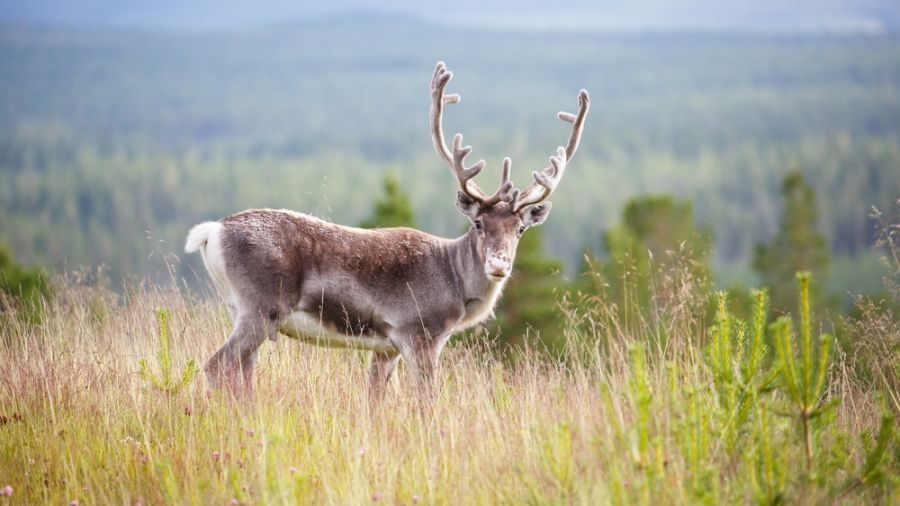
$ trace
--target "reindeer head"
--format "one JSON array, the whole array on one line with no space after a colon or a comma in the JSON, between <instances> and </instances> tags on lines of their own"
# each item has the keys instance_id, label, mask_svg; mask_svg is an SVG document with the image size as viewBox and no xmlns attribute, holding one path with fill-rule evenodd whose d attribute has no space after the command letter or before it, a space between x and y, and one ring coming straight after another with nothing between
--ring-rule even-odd
<instances>
[{"instance_id":1,"label":"reindeer head","mask_svg":"<svg viewBox=\"0 0 900 506\"><path fill-rule=\"evenodd\" d=\"M550 164L541 171L532 172L533 182L522 191L516 189L510 179L511 159L504 158L500 187L489 197L472 179L485 168L485 160L480 160L470 167L465 167L465 158L472 150L471 146L462 147L462 134L455 134L451 151L445 143L442 127L443 105L460 102L459 94L445 95L444 90L453 76L442 61L437 63L432 80L431 128L434 145L439 155L457 179L460 186L457 196L457 208L472 222L478 250L484 262L484 273L491 281L504 281L510 273L519 239L527 228L543 223L549 214L552 204L547 199L559 183L567 164L577 149L590 103L589 96L586 90L581 90L578 97L579 109L577 115L563 112L558 113L559 118L572 124L570 136L566 147L559 147L556 156L550 157Z\"/></svg>"}]
</instances>

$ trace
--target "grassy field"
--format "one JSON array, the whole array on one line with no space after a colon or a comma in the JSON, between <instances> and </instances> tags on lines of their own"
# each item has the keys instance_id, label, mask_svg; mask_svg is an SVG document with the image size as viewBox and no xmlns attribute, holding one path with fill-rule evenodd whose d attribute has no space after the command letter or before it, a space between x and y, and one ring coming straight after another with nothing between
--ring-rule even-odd
<instances>
[{"instance_id":1,"label":"grassy field","mask_svg":"<svg viewBox=\"0 0 900 506\"><path fill-rule=\"evenodd\" d=\"M0 496L0 504L323 504L487 504L693 504L800 503L897 504L899 450L888 408L855 378L839 348L828 355L827 370L817 369L818 347L804 348L802 321L795 320L798 382L802 388L805 363L824 373L820 392L808 381L811 404L809 422L809 457L794 397L782 372L788 358L762 352L773 332L764 332L767 315L741 326L722 313L708 326L704 306L676 285L661 287L655 308L638 322L618 321L606 300L568 304L570 354L557 362L529 352L501 362L470 340L459 340L443 355L441 393L432 409L423 410L412 400L402 367L381 407L370 411L366 398L366 355L313 348L285 339L262 346L255 403L241 407L207 391L204 377L173 393L164 393L139 373L141 358L159 375L160 328L156 310L168 308L172 341L171 357L176 377L191 358L201 363L220 345L231 326L222 305L150 285L133 288L122 299L69 278L44 312L43 323L31 328L6 320L0 352L0 485L12 487L11 496Z\"/></svg>"}]
</instances>

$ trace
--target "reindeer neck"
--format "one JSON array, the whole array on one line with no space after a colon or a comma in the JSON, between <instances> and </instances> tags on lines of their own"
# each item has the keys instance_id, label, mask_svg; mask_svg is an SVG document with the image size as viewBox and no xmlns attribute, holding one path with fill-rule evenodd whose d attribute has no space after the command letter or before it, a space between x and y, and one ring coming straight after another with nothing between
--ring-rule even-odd
<instances>
[{"instance_id":1,"label":"reindeer neck","mask_svg":"<svg viewBox=\"0 0 900 506\"><path fill-rule=\"evenodd\" d=\"M488 280L484 273L484 266L485 260L478 246L477 232L472 228L462 236L449 242L447 246L447 256L457 276L458 282L465 300L494 298L494 293L501 287L502 283L498 283Z\"/></svg>"}]
</instances>

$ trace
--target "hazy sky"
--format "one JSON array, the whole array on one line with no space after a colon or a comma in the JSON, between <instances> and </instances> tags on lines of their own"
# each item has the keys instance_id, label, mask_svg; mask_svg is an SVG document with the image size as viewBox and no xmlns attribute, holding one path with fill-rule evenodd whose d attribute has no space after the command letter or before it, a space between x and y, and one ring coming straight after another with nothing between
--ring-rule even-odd
<instances>
[{"instance_id":1,"label":"hazy sky","mask_svg":"<svg viewBox=\"0 0 900 506\"><path fill-rule=\"evenodd\" d=\"M186 29L203 29L248 26L350 12L365 12L371 14L404 14L458 24L544 28L578 27L617 30L653 29L729 29L736 28L756 30L853 30L880 31L897 29L900 24L900 1L893 0L560 0L551 2L532 0L506 0L487 2L476 0L458 0L452 3L416 0L334 0L318 3L290 0L257 0L252 2L227 0L0 0L0 20L75 25L152 26Z\"/></svg>"}]
</instances>

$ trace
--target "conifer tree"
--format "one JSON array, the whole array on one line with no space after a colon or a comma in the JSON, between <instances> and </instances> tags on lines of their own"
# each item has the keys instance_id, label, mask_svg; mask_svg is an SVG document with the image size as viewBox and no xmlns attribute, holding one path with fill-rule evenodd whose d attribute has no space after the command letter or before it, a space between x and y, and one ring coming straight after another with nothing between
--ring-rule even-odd
<instances>
[{"instance_id":1,"label":"conifer tree","mask_svg":"<svg viewBox=\"0 0 900 506\"><path fill-rule=\"evenodd\" d=\"M415 221L412 206L408 195L401 186L396 176L392 173L388 173L383 179L383 195L375 203L373 215L359 225L364 228L407 227L415 227Z\"/></svg>"},{"instance_id":2,"label":"conifer tree","mask_svg":"<svg viewBox=\"0 0 900 506\"><path fill-rule=\"evenodd\" d=\"M828 306L822 287L827 278L829 261L826 239L817 231L818 213L815 193L800 171L793 171L784 177L781 190L782 208L779 229L770 243L757 243L752 265L760 277L760 284L769 287L772 309L781 312L787 312L795 308L795 273L808 270L818 282L811 289L810 298L813 305L820 308Z\"/></svg>"},{"instance_id":3,"label":"conifer tree","mask_svg":"<svg viewBox=\"0 0 900 506\"><path fill-rule=\"evenodd\" d=\"M711 241L711 233L704 229L698 228L694 222L692 204L688 201L678 201L667 195L651 195L633 198L624 207L620 224L603 234L603 245L608 255L606 260L591 259L585 264L585 268L595 271L584 277L591 281L581 287L588 292L604 292L605 298L613 302L623 311L638 314L650 304L656 275L664 271L676 261L681 261L693 279L695 293L706 293L711 272L708 263Z\"/></svg>"}]
</instances>

